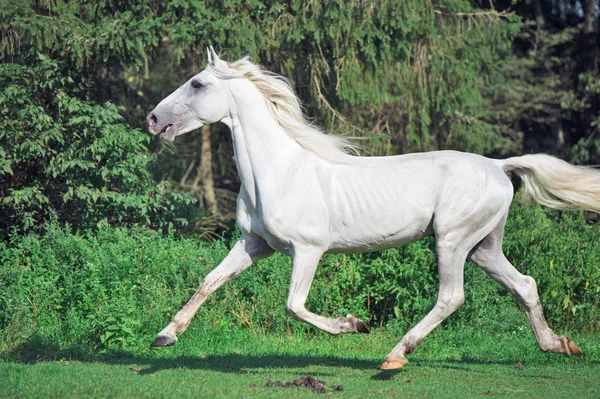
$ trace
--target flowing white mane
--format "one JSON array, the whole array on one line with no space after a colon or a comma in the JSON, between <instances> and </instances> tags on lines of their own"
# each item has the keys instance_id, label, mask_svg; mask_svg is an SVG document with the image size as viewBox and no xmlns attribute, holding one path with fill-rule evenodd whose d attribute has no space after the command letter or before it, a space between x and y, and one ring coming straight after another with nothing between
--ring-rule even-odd
<instances>
[{"instance_id":1,"label":"flowing white mane","mask_svg":"<svg viewBox=\"0 0 600 399\"><path fill-rule=\"evenodd\" d=\"M244 57L235 62L228 64L227 70L223 70L208 63L207 69L217 77L227 79L244 77L253 82L266 99L267 106L272 115L285 132L304 148L328 160L336 161L347 160L348 152L358 153L357 148L350 139L325 133L310 123L303 114L300 102L290 85L289 81L284 77L266 70L250 61L249 57Z\"/></svg>"}]
</instances>

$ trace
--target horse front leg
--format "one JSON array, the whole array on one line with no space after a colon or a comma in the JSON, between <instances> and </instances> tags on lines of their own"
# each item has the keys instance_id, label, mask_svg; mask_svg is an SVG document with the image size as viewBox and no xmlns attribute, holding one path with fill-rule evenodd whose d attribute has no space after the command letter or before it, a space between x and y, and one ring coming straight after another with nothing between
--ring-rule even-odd
<instances>
[{"instance_id":1,"label":"horse front leg","mask_svg":"<svg viewBox=\"0 0 600 399\"><path fill-rule=\"evenodd\" d=\"M388 370L401 368L408 363L405 355L413 352L421 341L427 335L444 320L448 317L464 303L464 290L463 271L467 253L465 249L446 247L442 245L438 242L437 247L439 279L440 283L437 301L433 309L414 327L407 333L403 337L400 342L386 357L380 368L383 370Z\"/></svg>"},{"instance_id":2,"label":"horse front leg","mask_svg":"<svg viewBox=\"0 0 600 399\"><path fill-rule=\"evenodd\" d=\"M250 266L257 260L272 255L274 252L262 238L255 236L243 235L230 251L220 264L208 274L192 297L175 316L165 329L161 331L151 346L155 347L162 346L169 346L175 344L177 340L177 335L183 333L199 308L212 293L225 283L238 275Z\"/></svg>"},{"instance_id":3,"label":"horse front leg","mask_svg":"<svg viewBox=\"0 0 600 399\"><path fill-rule=\"evenodd\" d=\"M293 257L293 266L289 296L287 302L287 311L294 319L308 323L330 334L335 335L343 333L370 333L367 325L361 320L355 316L349 314L345 317L333 318L329 318L318 315L307 310L305 306L308 295L318 263L324 251L317 250L313 248L294 248Z\"/></svg>"}]
</instances>

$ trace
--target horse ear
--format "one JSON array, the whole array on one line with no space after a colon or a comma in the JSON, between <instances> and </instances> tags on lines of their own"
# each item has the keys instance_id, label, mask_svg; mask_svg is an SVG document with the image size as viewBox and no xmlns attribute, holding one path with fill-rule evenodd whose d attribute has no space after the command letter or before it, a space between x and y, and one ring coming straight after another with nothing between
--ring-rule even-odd
<instances>
[{"instance_id":1,"label":"horse ear","mask_svg":"<svg viewBox=\"0 0 600 399\"><path fill-rule=\"evenodd\" d=\"M206 48L207 54L207 63L211 65L213 64L213 61L210 50L209 48Z\"/></svg>"},{"instance_id":2,"label":"horse ear","mask_svg":"<svg viewBox=\"0 0 600 399\"><path fill-rule=\"evenodd\" d=\"M209 58L209 63L213 63L212 64L215 68L223 70L227 70L228 69L228 65L225 61L221 60L215 51L212 45L210 45L208 50Z\"/></svg>"}]
</instances>

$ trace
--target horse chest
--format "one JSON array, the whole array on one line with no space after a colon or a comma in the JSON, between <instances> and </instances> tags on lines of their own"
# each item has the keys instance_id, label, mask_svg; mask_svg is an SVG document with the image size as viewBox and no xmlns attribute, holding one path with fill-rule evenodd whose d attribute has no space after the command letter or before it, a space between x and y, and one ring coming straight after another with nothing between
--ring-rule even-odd
<instances>
[{"instance_id":1,"label":"horse chest","mask_svg":"<svg viewBox=\"0 0 600 399\"><path fill-rule=\"evenodd\" d=\"M306 202L276 200L272 197L263 197L259 194L255 199L249 198L249 194L243 187L238 198L237 211L237 222L242 232L247 232L261 237L274 249L285 254L289 254L293 244L309 243L320 247L325 246L328 239L327 234L326 219L323 206L315 206Z\"/></svg>"}]
</instances>

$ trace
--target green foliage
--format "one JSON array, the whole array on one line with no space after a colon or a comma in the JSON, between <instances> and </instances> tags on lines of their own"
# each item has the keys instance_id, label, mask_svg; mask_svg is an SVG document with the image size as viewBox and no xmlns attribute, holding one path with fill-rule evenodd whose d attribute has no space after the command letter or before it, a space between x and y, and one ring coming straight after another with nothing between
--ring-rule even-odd
<instances>
[{"instance_id":1,"label":"green foliage","mask_svg":"<svg viewBox=\"0 0 600 399\"><path fill-rule=\"evenodd\" d=\"M25 228L42 223L49 208L77 227L83 218L93 223L105 216L113 223L141 222L159 227L177 218L165 199L166 182L154 191L144 186L149 164L158 180L182 180L193 161L197 164L199 150L162 155L152 164L141 156L152 146L135 128L144 125L144 116L164 96L203 67L205 46L211 44L229 61L248 54L269 69L289 77L312 118L332 132L367 137L363 142L371 154L391 154L440 149L466 150L495 156L534 151L556 153L579 163L598 163L600 147L598 136L598 39L581 24L590 12L573 2L540 0L535 2L445 0L341 1L282 2L270 0L222 1L206 0L161 2L154 0L128 2L117 0L67 2L14 0L0 8L0 46L2 102L0 133L0 195L4 208L10 208L12 222ZM213 137L213 149L224 149L215 165L218 188L236 188L237 183L227 134ZM47 187L56 187L65 202L60 206ZM182 147L193 148L193 138L178 139ZM21 181L24 175L34 175L39 184ZM68 183L61 181L63 174L70 175ZM48 165L40 165L39 157L44 157ZM122 187L134 186L126 195Z\"/></svg>"},{"instance_id":2,"label":"green foliage","mask_svg":"<svg viewBox=\"0 0 600 399\"><path fill-rule=\"evenodd\" d=\"M133 342L135 342L135 334L133 329L139 326L141 323L137 320L126 314L119 313L119 309L114 309L114 316L110 316L100 323L99 324L100 335L99 336L101 350L114 348L121 350L126 349ZM130 315L134 310L130 309Z\"/></svg>"},{"instance_id":3,"label":"green foliage","mask_svg":"<svg viewBox=\"0 0 600 399\"><path fill-rule=\"evenodd\" d=\"M11 243L0 244L0 351L8 350L35 336L51 341L60 348L76 345L84 345L94 351L126 350L145 347L191 296L204 276L218 264L228 252L229 244L222 240L211 245L137 229L114 228L104 224L95 234L74 233L53 223L49 225L44 234L29 234L24 237L13 236ZM600 256L596 246L600 237L598 226L588 226L579 214L547 213L537 206L527 206L516 202L513 206L505 240L505 253L518 269L537 280L542 304L550 325L557 330L596 331L600 330ZM308 299L308 308L317 313L333 317L351 313L369 321L372 326L390 325L399 335L424 317L434 304L438 287L437 271L433 240L429 239L400 248L373 254L324 256ZM259 335L275 332L318 334L314 328L290 319L285 310L291 266L289 257L277 254L259 262L211 296L198 313L188 333L207 331L233 332L241 328ZM474 265L468 264L465 271L466 304L444 324L461 329L469 329L480 333L514 333L529 329L527 322L512 296Z\"/></svg>"},{"instance_id":4,"label":"green foliage","mask_svg":"<svg viewBox=\"0 0 600 399\"><path fill-rule=\"evenodd\" d=\"M514 215L510 218L506 231L505 252L519 270L534 277L538 283L541 301L550 324L572 329L597 331L600 327L600 322L598 313L600 293L600 252L598 248L600 237L600 225L586 225L582 213L564 213L556 211L549 211L540 207L521 207L513 206Z\"/></svg>"},{"instance_id":5,"label":"green foliage","mask_svg":"<svg viewBox=\"0 0 600 399\"><path fill-rule=\"evenodd\" d=\"M156 185L148 169L155 158L147 152L148 136L124 123L120 108L110 103L99 106L71 95L75 84L72 78L63 74L58 63L41 55L26 67L18 64L0 64L0 177L0 230L7 234L9 225L22 231L38 226L56 212L60 221L66 221L80 228L92 227L102 220L122 225L143 224L161 228L175 221L185 222L178 218L176 207L192 203L192 199L184 194L167 194L165 184Z\"/></svg>"},{"instance_id":6,"label":"green foliage","mask_svg":"<svg viewBox=\"0 0 600 399\"><path fill-rule=\"evenodd\" d=\"M90 115L88 111L71 109L76 114L65 118L39 109L58 101L57 87L63 92L60 102L76 108L79 100L95 106L109 102L124 107L125 121L120 120L115 130L125 130L144 124L144 116L161 99L189 76L203 68L205 46L212 44L230 61L248 53L269 69L289 77L306 105L308 114L334 133L347 133L368 138L372 153L385 154L450 148L485 153L505 153L516 150L519 138L505 135L506 130L491 111L490 99L504 91L503 61L521 24L512 14L481 12L465 0L423 1L418 0L281 2L269 0L227 1L121 1L79 2L14 0L0 9L0 59L6 62L6 68L21 68L38 76L38 54L61 63L54 80L65 80L64 84L48 88L43 99L39 90L20 89L24 97L32 98L35 106L11 116L21 129L44 131L44 126L52 125L52 137L69 132L76 140ZM174 162L163 157L155 175L179 180L192 160ZM95 180L91 159L73 159L70 168L77 168L82 179ZM86 201L107 194L92 183L93 188L86 187L67 193L68 197L84 197ZM14 194L44 204L43 193L30 190ZM0 171L9 175L12 167L3 154ZM231 158L227 153L228 163L223 180L231 180ZM117 217L126 217L126 207L121 207ZM216 144L226 141L223 134Z\"/></svg>"},{"instance_id":7,"label":"green foliage","mask_svg":"<svg viewBox=\"0 0 600 399\"><path fill-rule=\"evenodd\" d=\"M289 77L306 105L307 113L331 131L367 136L373 152L383 154L449 148L499 155L519 150L522 130L534 130L538 148L525 140L527 148L551 149L564 132L566 136L564 152L583 163L597 160L597 74L594 52L579 52L580 16L554 32L522 25L516 15L487 9L493 3L458 0L428 1L243 1L119 1L79 2L14 0L0 7L0 202L0 239L14 232L10 241L0 241L0 347L9 348L36 334L62 345L85 344L99 351L129 348L147 342L193 292L196 285L228 252L224 241L208 246L140 230L114 229L110 225L143 225L163 229L183 223L191 198L169 192L168 182L155 183L148 169L160 178L180 179L191 161L156 161L149 138L137 128L155 103L202 66L205 46L212 43L229 61L248 53L269 69ZM535 277L550 322L554 327L598 331L598 227L586 226L580 215L556 213L517 204L508 225L506 252L517 268ZM438 294L434 246L432 239L379 254L325 256L309 299L310 309L330 316L353 313L377 326L390 322L404 331L427 313ZM199 311L205 327L229 331L243 327L254 332L315 330L290 320L283 309L289 283L289 259L278 254L254 266L217 294ZM524 323L512 298L473 265L466 266L467 304L448 321L457 326L477 325L490 331L513 331ZM228 149L220 154L224 181L232 178L230 150L222 134L212 147ZM586 134L574 135L572 126L583 126ZM53 218L76 231L47 222Z\"/></svg>"},{"instance_id":8,"label":"green foliage","mask_svg":"<svg viewBox=\"0 0 600 399\"><path fill-rule=\"evenodd\" d=\"M208 43L225 52L224 58L232 60L247 52L268 68L289 77L307 106L308 114L334 132L348 132L369 137L374 152L386 154L449 148L485 153L513 151L517 144L491 116L489 98L504 89L503 60L520 25L519 20L510 14L491 15L477 12L468 1L386 1L364 2L293 1L286 3L253 0L244 2L192 2L185 8L174 2L167 4L164 25L170 47L166 56L178 59L201 54ZM193 60L194 66L199 69L198 60Z\"/></svg>"},{"instance_id":9,"label":"green foliage","mask_svg":"<svg viewBox=\"0 0 600 399\"><path fill-rule=\"evenodd\" d=\"M591 116L592 121L589 126L586 126L587 135L579 138L573 138L572 141L577 140L570 150L570 156L573 162L584 164L597 164L600 160L600 136L599 132L600 122L600 110ZM587 109L592 108L593 101L600 96L600 82L598 78L598 73L591 73L589 72L580 74L579 79L583 87L583 100L579 101L578 111L583 112Z\"/></svg>"},{"instance_id":10,"label":"green foliage","mask_svg":"<svg viewBox=\"0 0 600 399\"><path fill-rule=\"evenodd\" d=\"M533 2L519 2L514 11L523 21L522 29L515 38L512 54L505 59L504 75L507 83L503 92L498 92L493 100L497 123L504 126L514 134L523 134L523 152L543 152L558 155L575 163L596 164L600 161L600 141L598 137L599 93L597 82L600 75L600 55L597 32L598 20L596 13L597 2L593 0L574 2L559 0L537 0Z\"/></svg>"}]
</instances>

